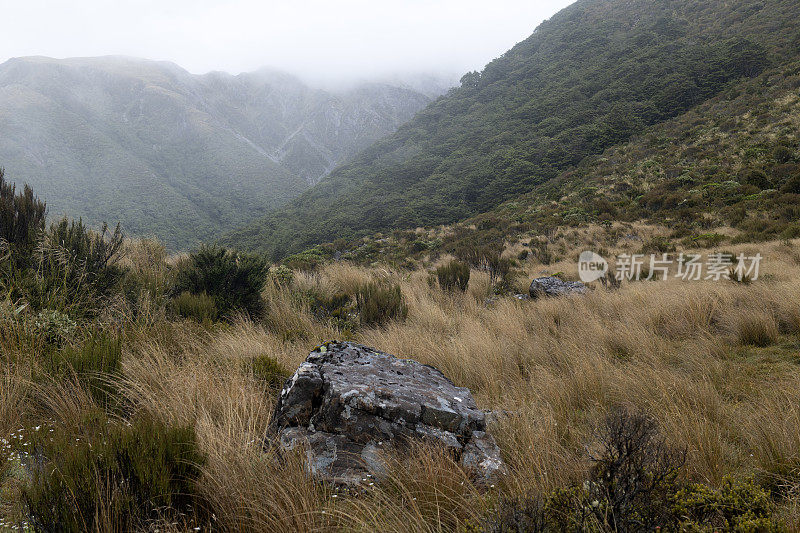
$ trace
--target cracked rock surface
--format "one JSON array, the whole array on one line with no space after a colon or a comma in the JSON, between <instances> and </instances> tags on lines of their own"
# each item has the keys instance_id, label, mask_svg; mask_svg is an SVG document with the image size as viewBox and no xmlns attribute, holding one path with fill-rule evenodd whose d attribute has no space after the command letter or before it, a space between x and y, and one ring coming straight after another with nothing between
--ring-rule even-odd
<instances>
[{"instance_id":1,"label":"cracked rock surface","mask_svg":"<svg viewBox=\"0 0 800 533\"><path fill-rule=\"evenodd\" d=\"M365 346L347 342L333 342L317 347L283 387L269 430L286 450L301 446L306 450L311 472L324 479L345 484L359 483L367 475L380 476L383 471L381 452L402 449L409 439L421 439L440 445L453 452L465 466L472 470L479 482L490 483L503 468L498 447L486 430L485 413L478 409L468 389L456 386L437 369L411 360L401 359Z\"/></svg>"}]
</instances>

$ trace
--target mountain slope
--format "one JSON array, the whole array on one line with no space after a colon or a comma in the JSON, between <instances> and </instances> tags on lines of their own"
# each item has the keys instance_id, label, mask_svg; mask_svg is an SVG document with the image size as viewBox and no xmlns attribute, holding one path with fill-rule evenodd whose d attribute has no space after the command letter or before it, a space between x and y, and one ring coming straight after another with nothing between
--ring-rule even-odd
<instances>
[{"instance_id":1,"label":"mountain slope","mask_svg":"<svg viewBox=\"0 0 800 533\"><path fill-rule=\"evenodd\" d=\"M81 217L91 224L120 220L128 234L155 234L173 248L187 248L262 215L301 193L337 164L392 131L430 101L428 97L414 91L383 84L366 84L337 93L314 89L285 74L264 71L236 76L219 73L196 77L173 64L117 57L58 60L36 57L11 60L0 66L0 163L14 181L27 182L49 199L51 213Z\"/></svg>"},{"instance_id":2,"label":"mountain slope","mask_svg":"<svg viewBox=\"0 0 800 533\"><path fill-rule=\"evenodd\" d=\"M529 232L543 234L557 227L616 221L642 221L672 227L674 237L712 244L722 239L711 230L724 225L738 230L737 242L800 237L800 85L800 64L799 60L741 84L682 115L650 129L646 133L587 160L533 192L520 196L466 222L457 239L474 239L482 232L466 230L467 224L475 228L498 228L480 239L492 238L495 245L514 234Z\"/></svg>"},{"instance_id":3,"label":"mountain slope","mask_svg":"<svg viewBox=\"0 0 800 533\"><path fill-rule=\"evenodd\" d=\"M529 193L513 198L489 211L451 225L371 235L354 241L316 247L313 252L289 258L289 264L308 258L331 258L336 251L343 258L363 264L378 262L407 266L410 259L435 258L444 253L467 259L480 250L504 250L521 243L524 254L545 263L564 253L563 247L553 245L559 235L593 240L591 247L598 249L597 235L604 235L613 241L638 237L635 223L659 229L665 238L635 245L634 252L642 245L649 252L665 251L677 243L686 248L707 247L717 249L738 243L800 238L800 57L795 61L738 84L684 114L654 126L629 141L592 156ZM598 225L606 226L605 232L593 232Z\"/></svg>"},{"instance_id":4,"label":"mountain slope","mask_svg":"<svg viewBox=\"0 0 800 533\"><path fill-rule=\"evenodd\" d=\"M461 86L434 102L414 119L277 212L226 237L229 244L267 250L277 257L339 236L350 237L388 228L447 223L487 210L505 200L531 190L593 154L624 141L648 127L678 115L719 93L739 78L756 76L771 64L779 64L796 53L797 20L800 15L800 3L786 0L670 0L656 3L648 0L582 0L542 24L533 35L487 66L483 72L465 75Z\"/></svg>"}]
</instances>

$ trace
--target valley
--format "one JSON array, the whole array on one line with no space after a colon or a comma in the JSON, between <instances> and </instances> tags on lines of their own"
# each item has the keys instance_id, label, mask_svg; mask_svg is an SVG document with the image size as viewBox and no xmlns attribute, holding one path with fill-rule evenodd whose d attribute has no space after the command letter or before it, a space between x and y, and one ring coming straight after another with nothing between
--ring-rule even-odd
<instances>
[{"instance_id":1,"label":"valley","mask_svg":"<svg viewBox=\"0 0 800 533\"><path fill-rule=\"evenodd\" d=\"M456 88L434 76L415 75L323 88L277 70L193 75L174 64L114 56L77 59L17 58L0 65L0 531L236 531L480 533L800 532L800 25L800 3L790 0L577 0L480 70L465 72Z\"/></svg>"},{"instance_id":2,"label":"valley","mask_svg":"<svg viewBox=\"0 0 800 533\"><path fill-rule=\"evenodd\" d=\"M173 64L122 57L84 58L61 60L33 57L12 59L0 66L0 158L9 174L49 196L52 214L81 218L92 226L120 221L128 234L159 237L174 250L183 250L214 239L226 231L266 213L293 198L325 176L333 167L398 127L431 101L430 97L406 86L367 82L335 92L314 88L287 74L266 70L234 76L219 72L196 76Z\"/></svg>"}]
</instances>

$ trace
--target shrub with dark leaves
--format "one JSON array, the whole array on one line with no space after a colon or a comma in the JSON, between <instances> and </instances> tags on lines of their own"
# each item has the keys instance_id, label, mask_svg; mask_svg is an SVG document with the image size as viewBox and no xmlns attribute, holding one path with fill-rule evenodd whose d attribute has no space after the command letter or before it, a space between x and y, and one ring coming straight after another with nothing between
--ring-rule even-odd
<instances>
[{"instance_id":1,"label":"shrub with dark leaves","mask_svg":"<svg viewBox=\"0 0 800 533\"><path fill-rule=\"evenodd\" d=\"M252 317L260 317L264 311L264 304L261 293L269 274L267 261L261 256L236 252L220 248L204 246L190 256L179 265L172 293L173 298L187 292L196 295L206 294L213 299L217 310L221 316L229 319L238 312L246 313Z\"/></svg>"},{"instance_id":2,"label":"shrub with dark leaves","mask_svg":"<svg viewBox=\"0 0 800 533\"><path fill-rule=\"evenodd\" d=\"M0 259L10 261L14 268L20 269L28 266L39 238L45 228L46 204L35 196L31 188L26 185L22 193L17 193L15 187L5 181L4 172L0 167L0 247Z\"/></svg>"},{"instance_id":3,"label":"shrub with dark leaves","mask_svg":"<svg viewBox=\"0 0 800 533\"><path fill-rule=\"evenodd\" d=\"M611 413L598 433L598 449L590 455L594 464L591 472L587 493L592 502L597 501L601 504L591 506L596 519L607 524L613 531L640 531L660 525L664 528L673 521L670 506L670 496L675 493L678 472L685 460L685 453L671 449L665 442L654 420L643 413L620 409Z\"/></svg>"}]
</instances>

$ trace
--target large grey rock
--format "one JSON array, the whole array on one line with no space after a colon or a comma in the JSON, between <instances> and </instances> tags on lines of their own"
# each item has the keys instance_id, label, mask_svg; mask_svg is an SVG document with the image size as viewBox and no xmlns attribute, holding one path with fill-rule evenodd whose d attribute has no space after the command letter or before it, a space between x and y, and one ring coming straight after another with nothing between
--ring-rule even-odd
<instances>
[{"instance_id":1,"label":"large grey rock","mask_svg":"<svg viewBox=\"0 0 800 533\"><path fill-rule=\"evenodd\" d=\"M384 469L381 459L382 452L402 450L410 439L426 440L452 451L480 482L490 483L503 468L499 450L493 438L486 431L485 413L478 409L468 389L457 387L437 369L411 360L405 360L358 344L333 342L321 346L311 353L285 385L280 395L269 431L285 450L303 447L306 451L311 472L324 479L345 484L359 483L369 475L380 476Z\"/></svg>"},{"instance_id":2,"label":"large grey rock","mask_svg":"<svg viewBox=\"0 0 800 533\"><path fill-rule=\"evenodd\" d=\"M553 276L534 278L529 289L530 298L535 299L543 296L554 297L575 294L585 294L587 290L586 286L580 282L569 282Z\"/></svg>"}]
</instances>

